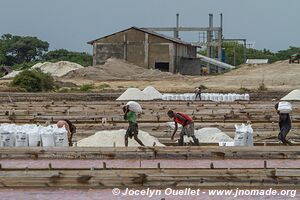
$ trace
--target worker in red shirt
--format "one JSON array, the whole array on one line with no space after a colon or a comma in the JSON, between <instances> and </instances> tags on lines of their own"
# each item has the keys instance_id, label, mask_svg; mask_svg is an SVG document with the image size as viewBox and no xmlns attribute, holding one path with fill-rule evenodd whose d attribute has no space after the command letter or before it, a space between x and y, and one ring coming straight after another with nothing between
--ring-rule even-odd
<instances>
[{"instance_id":1,"label":"worker in red shirt","mask_svg":"<svg viewBox=\"0 0 300 200\"><path fill-rule=\"evenodd\" d=\"M180 138L178 141L178 146L183 146L184 140L184 135L187 135L188 137L192 137L195 144L199 146L199 142L197 138L195 137L194 132L194 123L192 118L185 114L178 112L174 112L173 110L169 110L167 114L171 119L172 117L175 123L175 128L173 133L171 137L171 140L174 140L174 136L177 131L178 127L178 123L182 125L182 129L180 133Z\"/></svg>"}]
</instances>

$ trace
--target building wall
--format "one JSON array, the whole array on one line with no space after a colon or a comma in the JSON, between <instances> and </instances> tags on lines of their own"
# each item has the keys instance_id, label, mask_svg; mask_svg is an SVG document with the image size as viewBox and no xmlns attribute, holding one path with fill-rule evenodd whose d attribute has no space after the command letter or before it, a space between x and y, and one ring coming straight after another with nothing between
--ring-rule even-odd
<instances>
[{"instance_id":1,"label":"building wall","mask_svg":"<svg viewBox=\"0 0 300 200\"><path fill-rule=\"evenodd\" d=\"M203 64L200 58L182 58L181 57L179 66L178 71L180 74L187 75L201 75L201 67Z\"/></svg>"},{"instance_id":2,"label":"building wall","mask_svg":"<svg viewBox=\"0 0 300 200\"><path fill-rule=\"evenodd\" d=\"M93 56L93 65L97 65L105 63L107 59L112 57L125 60L132 63L145 68L155 68L155 62L169 62L169 71L174 73L179 71L177 67L179 66L181 57L196 57L196 48L185 45L177 44L169 40L150 34L132 28L100 39L94 42L93 47L94 47Z\"/></svg>"}]
</instances>

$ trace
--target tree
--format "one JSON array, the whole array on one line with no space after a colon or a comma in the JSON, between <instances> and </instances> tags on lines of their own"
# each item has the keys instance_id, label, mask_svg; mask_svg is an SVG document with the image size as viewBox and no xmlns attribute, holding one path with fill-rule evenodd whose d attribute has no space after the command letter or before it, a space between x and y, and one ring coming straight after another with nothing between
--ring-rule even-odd
<instances>
[{"instance_id":1,"label":"tree","mask_svg":"<svg viewBox=\"0 0 300 200\"><path fill-rule=\"evenodd\" d=\"M298 53L300 53L300 48L298 47L296 47L290 46L289 49L285 50L281 50L276 53L277 58L281 60L285 60L289 59L291 55Z\"/></svg>"},{"instance_id":2,"label":"tree","mask_svg":"<svg viewBox=\"0 0 300 200\"><path fill-rule=\"evenodd\" d=\"M53 77L49 74L46 74L39 70L24 70L15 77L14 78L10 84L10 86L15 87L19 87L24 89L28 92L34 92L49 91L53 89L54 87L54 81Z\"/></svg>"},{"instance_id":3,"label":"tree","mask_svg":"<svg viewBox=\"0 0 300 200\"><path fill-rule=\"evenodd\" d=\"M32 61L39 60L46 51L48 51L49 45L49 43L45 41L40 40L36 37L26 36L14 36L10 34L5 34L1 36L0 43L1 48L0 49L0 64L9 65L11 66L15 64L19 64Z\"/></svg>"},{"instance_id":4,"label":"tree","mask_svg":"<svg viewBox=\"0 0 300 200\"><path fill-rule=\"evenodd\" d=\"M92 55L89 54L84 52L77 52L69 51L64 49L60 49L58 50L50 51L43 56L43 60L52 62L63 61L68 61L77 63L83 66L91 66L92 64Z\"/></svg>"}]
</instances>

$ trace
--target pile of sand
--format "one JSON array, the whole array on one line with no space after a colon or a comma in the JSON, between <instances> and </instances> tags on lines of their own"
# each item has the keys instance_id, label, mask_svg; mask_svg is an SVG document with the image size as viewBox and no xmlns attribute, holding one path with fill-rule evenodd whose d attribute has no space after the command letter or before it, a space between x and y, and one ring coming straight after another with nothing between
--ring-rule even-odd
<instances>
[{"instance_id":1,"label":"pile of sand","mask_svg":"<svg viewBox=\"0 0 300 200\"><path fill-rule=\"evenodd\" d=\"M300 90L298 89L296 89L292 91L288 94L282 98L281 99L281 100L290 101L297 100L295 101L300 100Z\"/></svg>"},{"instance_id":2,"label":"pile of sand","mask_svg":"<svg viewBox=\"0 0 300 200\"><path fill-rule=\"evenodd\" d=\"M124 137L126 133L126 130L122 129L120 130L104 131L100 131L91 136L78 141L77 146L86 147L113 147L114 145L117 147L123 147L125 146L124 141ZM138 138L142 141L145 146L153 146L154 142L156 146L164 146L164 145L160 143L157 139L149 134L149 133L139 130ZM129 139L128 142L128 146L141 146L133 139Z\"/></svg>"},{"instance_id":3,"label":"pile of sand","mask_svg":"<svg viewBox=\"0 0 300 200\"><path fill-rule=\"evenodd\" d=\"M150 80L148 79L155 80L168 79L172 78L173 79L177 77L183 77L180 75L175 75L171 73L167 72L162 72L158 70L148 69L143 68L138 66L119 59L109 58L104 65L100 65L92 67L87 67L73 71L64 76L64 78L69 79L87 79L96 81L111 80Z\"/></svg>"},{"instance_id":4,"label":"pile of sand","mask_svg":"<svg viewBox=\"0 0 300 200\"><path fill-rule=\"evenodd\" d=\"M76 63L71 62L67 61L58 61L60 62L52 63L50 62L38 63L32 67L30 68L33 69L39 69L45 73L49 73L53 76L61 77L72 71L79 69L84 68L84 67Z\"/></svg>"},{"instance_id":5,"label":"pile of sand","mask_svg":"<svg viewBox=\"0 0 300 200\"><path fill-rule=\"evenodd\" d=\"M274 63L261 65L250 65L246 64L242 65L238 68L222 75L215 76L201 77L196 79L202 79L201 83L209 88L234 88L238 89L242 87L250 89L250 88L257 89L263 82L267 88L276 90L283 89L285 90L291 88L296 89L294 88L300 85L299 72L300 74L300 68L299 64L294 63L289 65L288 59L284 61L279 61Z\"/></svg>"},{"instance_id":6,"label":"pile of sand","mask_svg":"<svg viewBox=\"0 0 300 200\"><path fill-rule=\"evenodd\" d=\"M124 93L119 96L116 100L152 100L150 96L146 94L137 88L128 88Z\"/></svg>"}]
</instances>

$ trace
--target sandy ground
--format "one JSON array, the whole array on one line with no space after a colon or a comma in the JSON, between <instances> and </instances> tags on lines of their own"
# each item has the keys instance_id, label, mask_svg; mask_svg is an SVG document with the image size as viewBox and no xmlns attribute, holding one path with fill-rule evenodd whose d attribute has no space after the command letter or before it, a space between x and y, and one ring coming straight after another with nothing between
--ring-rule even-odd
<instances>
[{"instance_id":1,"label":"sandy ground","mask_svg":"<svg viewBox=\"0 0 300 200\"><path fill-rule=\"evenodd\" d=\"M119 91L123 91L130 87L136 87L142 89L150 85L153 86L162 92L187 92L193 91L195 87L202 85L208 87L208 90L219 91L236 91L242 88L257 90L262 83L264 83L268 90L279 90L290 91L299 88L300 84L300 80L299 76L300 72L300 64L289 64L288 61L280 61L275 63L262 65L243 65L236 69L224 74L205 76L185 76L177 74L173 74L166 72L161 72L157 70L145 69L126 62L114 59L110 59L107 63L102 66L90 67L76 70L59 79L60 81L73 83L77 85L92 84L96 87L105 83L111 86L105 90ZM8 80L0 80L0 90L4 92L7 87Z\"/></svg>"},{"instance_id":2,"label":"sandy ground","mask_svg":"<svg viewBox=\"0 0 300 200\"><path fill-rule=\"evenodd\" d=\"M272 64L260 65L244 65L239 68L223 74L206 76L186 76L170 75L160 77L159 75L155 76L150 75L146 81L144 75L140 79L132 76L133 80L105 80L105 76L100 79L91 79L80 77L76 78L74 77L70 78L66 77L64 81L69 81L79 85L84 84L92 84L99 85L106 83L110 85L113 90L122 90L122 88L135 87L142 89L149 85L153 86L159 90L165 92L172 92L191 91L196 87L200 85L204 85L210 89L215 90L225 90L223 91L237 90L244 88L253 90L257 90L262 83L270 90L283 90L287 91L299 88L300 82L299 73L300 75L300 64L289 64L288 61L280 61ZM110 75L108 79L112 78Z\"/></svg>"}]
</instances>

